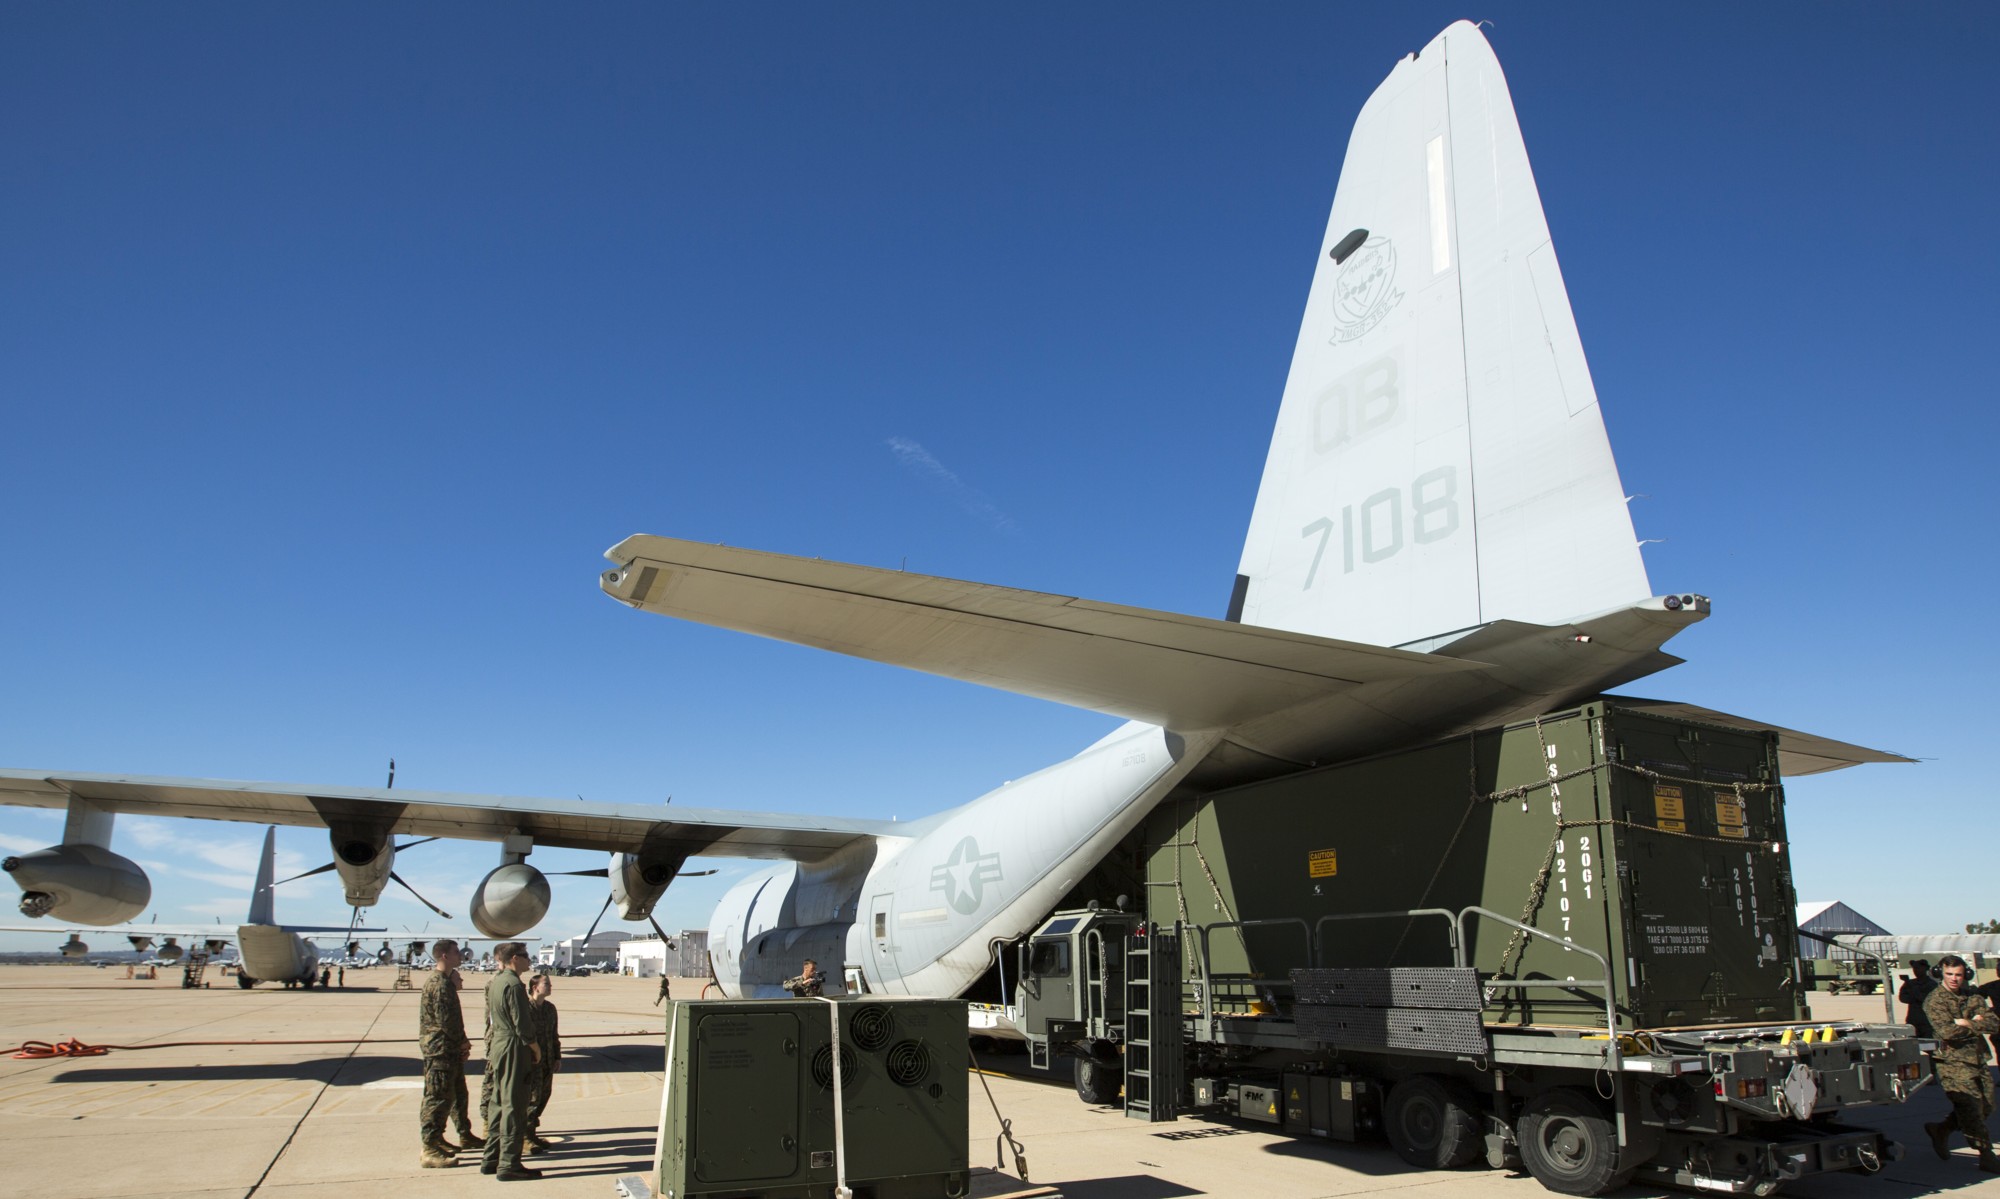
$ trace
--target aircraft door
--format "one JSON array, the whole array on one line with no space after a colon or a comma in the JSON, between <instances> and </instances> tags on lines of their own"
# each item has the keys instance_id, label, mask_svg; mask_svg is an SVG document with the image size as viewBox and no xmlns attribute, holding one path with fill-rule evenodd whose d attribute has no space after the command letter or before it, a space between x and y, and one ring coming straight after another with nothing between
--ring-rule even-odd
<instances>
[{"instance_id":1,"label":"aircraft door","mask_svg":"<svg viewBox=\"0 0 2000 1199\"><path fill-rule=\"evenodd\" d=\"M894 940L895 930L893 922L894 892L885 892L872 897L869 904L868 945L868 965L871 984L887 994L908 994L908 989L904 982L896 959L897 947Z\"/></svg>"}]
</instances>

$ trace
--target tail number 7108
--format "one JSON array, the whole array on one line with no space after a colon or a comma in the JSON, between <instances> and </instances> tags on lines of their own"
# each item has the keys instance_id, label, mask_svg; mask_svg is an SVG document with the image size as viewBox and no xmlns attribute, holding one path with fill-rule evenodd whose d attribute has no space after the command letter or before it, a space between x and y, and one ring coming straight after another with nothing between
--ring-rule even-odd
<instances>
[{"instance_id":1,"label":"tail number 7108","mask_svg":"<svg viewBox=\"0 0 2000 1199\"><path fill-rule=\"evenodd\" d=\"M1339 517L1342 574L1352 573L1359 567L1383 561L1398 554L1409 541L1424 545L1442 540L1457 531L1460 523L1456 466L1440 466L1417 476L1407 488L1388 487L1365 498L1359 504L1342 506ZM1331 517L1321 517L1302 527L1301 538L1317 540L1303 586L1308 590L1314 585L1336 522Z\"/></svg>"}]
</instances>

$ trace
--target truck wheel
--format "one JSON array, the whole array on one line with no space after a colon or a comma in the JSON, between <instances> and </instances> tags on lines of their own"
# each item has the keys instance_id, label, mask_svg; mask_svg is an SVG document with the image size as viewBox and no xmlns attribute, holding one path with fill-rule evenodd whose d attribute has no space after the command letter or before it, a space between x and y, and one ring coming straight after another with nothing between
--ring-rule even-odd
<instances>
[{"instance_id":1,"label":"truck wheel","mask_svg":"<svg viewBox=\"0 0 2000 1199\"><path fill-rule=\"evenodd\" d=\"M1620 1152L1613 1123L1591 1096L1574 1088L1556 1088L1536 1096L1528 1102L1516 1129L1521 1158L1527 1171L1548 1190L1571 1195L1596 1196L1623 1185L1632 1176L1633 1169L1619 1170Z\"/></svg>"},{"instance_id":2,"label":"truck wheel","mask_svg":"<svg viewBox=\"0 0 2000 1199\"><path fill-rule=\"evenodd\" d=\"M247 990L253 988L256 984L257 980L245 974L239 972L237 976L237 981L240 988Z\"/></svg>"},{"instance_id":3,"label":"truck wheel","mask_svg":"<svg viewBox=\"0 0 2000 1199\"><path fill-rule=\"evenodd\" d=\"M1088 1105L1114 1105L1118 1100L1122 1082L1122 1065L1117 1062L1077 1056L1074 1060L1075 1088L1080 1099Z\"/></svg>"},{"instance_id":4,"label":"truck wheel","mask_svg":"<svg viewBox=\"0 0 2000 1199\"><path fill-rule=\"evenodd\" d=\"M1406 1163L1425 1169L1455 1169L1468 1164L1484 1150L1479 1117L1472 1102L1461 1090L1435 1076L1417 1075L1395 1085L1389 1094L1384 1115L1385 1132L1392 1148Z\"/></svg>"}]
</instances>

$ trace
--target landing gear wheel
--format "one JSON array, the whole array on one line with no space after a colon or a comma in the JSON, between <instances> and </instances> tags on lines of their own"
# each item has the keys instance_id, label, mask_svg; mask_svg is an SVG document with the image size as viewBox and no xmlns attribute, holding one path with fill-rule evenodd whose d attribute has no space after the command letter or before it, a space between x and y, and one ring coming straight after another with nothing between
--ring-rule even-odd
<instances>
[{"instance_id":1,"label":"landing gear wheel","mask_svg":"<svg viewBox=\"0 0 2000 1199\"><path fill-rule=\"evenodd\" d=\"M1384 1130L1392 1148L1407 1163L1424 1169L1455 1169L1471 1163L1484 1149L1480 1118L1471 1100L1460 1089L1435 1076L1419 1075L1398 1082L1389 1093L1384 1113Z\"/></svg>"},{"instance_id":2,"label":"landing gear wheel","mask_svg":"<svg viewBox=\"0 0 2000 1199\"><path fill-rule=\"evenodd\" d=\"M1629 1181L1634 1169L1619 1169L1620 1154L1614 1124L1593 1097L1575 1088L1554 1088L1529 1100L1516 1128L1521 1159L1528 1172L1547 1189L1564 1194L1596 1197Z\"/></svg>"},{"instance_id":3,"label":"landing gear wheel","mask_svg":"<svg viewBox=\"0 0 2000 1199\"><path fill-rule=\"evenodd\" d=\"M1093 1105L1110 1105L1118 1101L1122 1083L1122 1064L1115 1060L1103 1060L1086 1057L1078 1057L1074 1059L1074 1075L1076 1092L1083 1102Z\"/></svg>"},{"instance_id":4,"label":"landing gear wheel","mask_svg":"<svg viewBox=\"0 0 2000 1199\"><path fill-rule=\"evenodd\" d=\"M252 989L256 985L257 980L245 974L238 973L237 977L237 981L240 988L246 990Z\"/></svg>"}]
</instances>

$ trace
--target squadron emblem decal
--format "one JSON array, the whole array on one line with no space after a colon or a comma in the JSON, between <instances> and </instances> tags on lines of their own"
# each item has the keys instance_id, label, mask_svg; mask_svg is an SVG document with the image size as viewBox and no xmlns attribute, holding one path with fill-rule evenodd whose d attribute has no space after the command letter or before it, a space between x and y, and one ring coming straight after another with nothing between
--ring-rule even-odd
<instances>
[{"instance_id":1,"label":"squadron emblem decal","mask_svg":"<svg viewBox=\"0 0 2000 1199\"><path fill-rule=\"evenodd\" d=\"M1370 238L1342 264L1332 283L1332 303L1335 329L1330 343L1339 344L1357 339L1379 324L1403 297L1403 292L1394 288L1397 256L1390 238L1378 236Z\"/></svg>"},{"instance_id":2,"label":"squadron emblem decal","mask_svg":"<svg viewBox=\"0 0 2000 1199\"><path fill-rule=\"evenodd\" d=\"M1000 854L981 854L975 838L968 836L957 844L944 864L934 867L931 875L930 890L943 892L947 903L958 912L969 915L976 911L983 900L986 883L998 883L1002 878Z\"/></svg>"}]
</instances>

